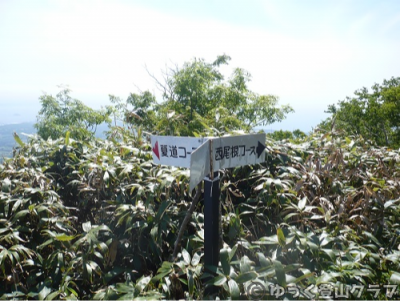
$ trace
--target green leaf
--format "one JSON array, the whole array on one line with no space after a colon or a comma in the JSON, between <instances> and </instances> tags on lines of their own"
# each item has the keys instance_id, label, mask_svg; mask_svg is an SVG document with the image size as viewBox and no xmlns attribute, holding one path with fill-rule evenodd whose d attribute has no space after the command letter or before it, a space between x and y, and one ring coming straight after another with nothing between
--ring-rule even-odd
<instances>
[{"instance_id":1,"label":"green leaf","mask_svg":"<svg viewBox=\"0 0 400 301\"><path fill-rule=\"evenodd\" d=\"M261 267L270 267L271 265L271 264L266 258L263 253L259 252L257 253L258 257Z\"/></svg>"},{"instance_id":2,"label":"green leaf","mask_svg":"<svg viewBox=\"0 0 400 301\"><path fill-rule=\"evenodd\" d=\"M91 263L86 263L85 265L85 269L88 277L89 278L85 280L89 280L87 281L92 282L92 270L93 270L91 265L89 264Z\"/></svg>"},{"instance_id":3,"label":"green leaf","mask_svg":"<svg viewBox=\"0 0 400 301\"><path fill-rule=\"evenodd\" d=\"M56 291L52 293L51 293L46 296L46 300L52 300L60 295L61 294L57 291Z\"/></svg>"},{"instance_id":4,"label":"green leaf","mask_svg":"<svg viewBox=\"0 0 400 301\"><path fill-rule=\"evenodd\" d=\"M392 207L393 206L393 207L394 209L397 207L392 205L397 203L400 202L400 198L396 200L390 200L385 202L384 204L384 208L386 209Z\"/></svg>"},{"instance_id":5,"label":"green leaf","mask_svg":"<svg viewBox=\"0 0 400 301\"><path fill-rule=\"evenodd\" d=\"M133 298L133 293L135 290L135 289L132 285L132 283L127 284L119 282L119 283L116 284L116 291L119 293L127 294L131 293ZM139 278L138 282L140 280Z\"/></svg>"},{"instance_id":6,"label":"green leaf","mask_svg":"<svg viewBox=\"0 0 400 301\"><path fill-rule=\"evenodd\" d=\"M70 241L74 239L76 237L74 236L69 236L65 234L58 234L55 238L56 240L61 241Z\"/></svg>"},{"instance_id":7,"label":"green leaf","mask_svg":"<svg viewBox=\"0 0 400 301\"><path fill-rule=\"evenodd\" d=\"M189 296L191 296L192 298L194 291L195 287L194 286L194 282L193 271L189 269L188 268L187 274L188 282Z\"/></svg>"},{"instance_id":8,"label":"green leaf","mask_svg":"<svg viewBox=\"0 0 400 301\"><path fill-rule=\"evenodd\" d=\"M111 280L126 271L125 270L125 269L121 267L114 267L114 268L104 275L104 279L106 283L109 283Z\"/></svg>"},{"instance_id":9,"label":"green leaf","mask_svg":"<svg viewBox=\"0 0 400 301\"><path fill-rule=\"evenodd\" d=\"M336 260L336 256L332 249L326 249L322 248L321 250L327 254L330 258L332 261L333 262L337 261Z\"/></svg>"},{"instance_id":10,"label":"green leaf","mask_svg":"<svg viewBox=\"0 0 400 301\"><path fill-rule=\"evenodd\" d=\"M11 192L11 181L7 178L3 180L2 183L2 189L1 191L6 193Z\"/></svg>"},{"instance_id":11,"label":"green leaf","mask_svg":"<svg viewBox=\"0 0 400 301\"><path fill-rule=\"evenodd\" d=\"M219 275L210 280L210 284L213 284L215 286L222 286L227 280L227 278L223 275Z\"/></svg>"},{"instance_id":12,"label":"green leaf","mask_svg":"<svg viewBox=\"0 0 400 301\"><path fill-rule=\"evenodd\" d=\"M117 301L127 301L136 300L134 301L141 299L139 298L135 298L135 294L132 292L130 292L126 294L121 297L118 298Z\"/></svg>"},{"instance_id":13,"label":"green leaf","mask_svg":"<svg viewBox=\"0 0 400 301\"><path fill-rule=\"evenodd\" d=\"M91 223L89 220L88 222L82 223L82 228L84 231L85 232L89 232L91 229L92 228Z\"/></svg>"},{"instance_id":14,"label":"green leaf","mask_svg":"<svg viewBox=\"0 0 400 301\"><path fill-rule=\"evenodd\" d=\"M77 299L78 295L78 294L73 288L69 287L66 289L71 293L73 294L71 296L71 294L67 296L66 297L65 299L68 300L79 300Z\"/></svg>"},{"instance_id":15,"label":"green leaf","mask_svg":"<svg viewBox=\"0 0 400 301\"><path fill-rule=\"evenodd\" d=\"M230 273L231 268L230 263L229 256L229 252L227 249L223 248L220 252L220 257L221 263L223 270L224 273L227 277Z\"/></svg>"},{"instance_id":16,"label":"green leaf","mask_svg":"<svg viewBox=\"0 0 400 301\"><path fill-rule=\"evenodd\" d=\"M392 274L391 274L389 282L392 283L396 284L400 284L400 273L398 272L392 271Z\"/></svg>"},{"instance_id":17,"label":"green leaf","mask_svg":"<svg viewBox=\"0 0 400 301\"><path fill-rule=\"evenodd\" d=\"M151 277L149 276L145 277L143 276L136 282L135 289L138 290L140 292L142 292L149 283L151 281Z\"/></svg>"},{"instance_id":18,"label":"green leaf","mask_svg":"<svg viewBox=\"0 0 400 301\"><path fill-rule=\"evenodd\" d=\"M277 232L278 242L281 247L284 247L286 244L286 239L282 229L279 227L278 226Z\"/></svg>"},{"instance_id":19,"label":"green leaf","mask_svg":"<svg viewBox=\"0 0 400 301\"><path fill-rule=\"evenodd\" d=\"M238 285L235 280L231 279L228 282L229 291L231 299L234 300L239 300L240 298L240 290Z\"/></svg>"},{"instance_id":20,"label":"green leaf","mask_svg":"<svg viewBox=\"0 0 400 301\"><path fill-rule=\"evenodd\" d=\"M282 286L282 287L286 287L286 276L283 265L282 264L280 261L275 260L274 263L275 272L277 279L278 284Z\"/></svg>"},{"instance_id":21,"label":"green leaf","mask_svg":"<svg viewBox=\"0 0 400 301\"><path fill-rule=\"evenodd\" d=\"M202 255L198 253L195 253L192 258L191 263L192 266L197 266L199 263L201 259L201 257Z\"/></svg>"},{"instance_id":22,"label":"green leaf","mask_svg":"<svg viewBox=\"0 0 400 301\"><path fill-rule=\"evenodd\" d=\"M68 146L70 141L69 137L70 139L70 131L67 131L65 137L65 145L67 145Z\"/></svg>"},{"instance_id":23,"label":"green leaf","mask_svg":"<svg viewBox=\"0 0 400 301\"><path fill-rule=\"evenodd\" d=\"M42 290L39 292L38 297L39 300L45 300L45 299L47 296L48 295L51 293L51 288L44 286Z\"/></svg>"},{"instance_id":24,"label":"green leaf","mask_svg":"<svg viewBox=\"0 0 400 301\"><path fill-rule=\"evenodd\" d=\"M380 242L377 239L374 235L367 231L363 231L363 234L369 238L376 244L379 246L381 246Z\"/></svg>"},{"instance_id":25,"label":"green leaf","mask_svg":"<svg viewBox=\"0 0 400 301\"><path fill-rule=\"evenodd\" d=\"M173 267L173 263L166 261L165 260L162 264L162 266L158 269L157 273L161 272L170 271Z\"/></svg>"},{"instance_id":26,"label":"green leaf","mask_svg":"<svg viewBox=\"0 0 400 301\"><path fill-rule=\"evenodd\" d=\"M242 274L250 271L251 269L251 267L252 261L245 255L241 258L240 263L240 271Z\"/></svg>"},{"instance_id":27,"label":"green leaf","mask_svg":"<svg viewBox=\"0 0 400 301\"><path fill-rule=\"evenodd\" d=\"M13 133L14 139L22 148L24 145L25 145L16 132Z\"/></svg>"},{"instance_id":28,"label":"green leaf","mask_svg":"<svg viewBox=\"0 0 400 301\"><path fill-rule=\"evenodd\" d=\"M191 261L191 257L189 253L188 253L186 249L182 249L182 253L181 251L183 259L186 266L190 265Z\"/></svg>"},{"instance_id":29,"label":"green leaf","mask_svg":"<svg viewBox=\"0 0 400 301\"><path fill-rule=\"evenodd\" d=\"M231 261L235 254L237 250L238 246L237 244L235 245L234 245L229 253L229 261Z\"/></svg>"},{"instance_id":30,"label":"green leaf","mask_svg":"<svg viewBox=\"0 0 400 301\"><path fill-rule=\"evenodd\" d=\"M304 279L310 278L311 277L315 275L315 273L314 272L310 272L310 273L305 274L297 278L292 279L294 280L289 281L289 283L297 283L303 280Z\"/></svg>"},{"instance_id":31,"label":"green leaf","mask_svg":"<svg viewBox=\"0 0 400 301\"><path fill-rule=\"evenodd\" d=\"M107 171L105 171L103 177L104 182L108 183L109 181L110 176L109 178L109 172Z\"/></svg>"},{"instance_id":32,"label":"green leaf","mask_svg":"<svg viewBox=\"0 0 400 301\"><path fill-rule=\"evenodd\" d=\"M244 273L239 275L239 276L235 278L235 281L240 284L256 279L258 276L258 274L257 273L253 271L251 271Z\"/></svg>"},{"instance_id":33,"label":"green leaf","mask_svg":"<svg viewBox=\"0 0 400 301\"><path fill-rule=\"evenodd\" d=\"M166 201L165 201L163 202L162 202L157 213L156 218L155 216L155 221L157 222L161 221L166 211L171 203Z\"/></svg>"},{"instance_id":34,"label":"green leaf","mask_svg":"<svg viewBox=\"0 0 400 301\"><path fill-rule=\"evenodd\" d=\"M307 197L303 197L298 203L298 206L301 211L304 209L307 202Z\"/></svg>"},{"instance_id":35,"label":"green leaf","mask_svg":"<svg viewBox=\"0 0 400 301\"><path fill-rule=\"evenodd\" d=\"M31 212L28 210L22 210L20 211L14 215L13 219L12 220L14 223L16 220L20 220L22 219Z\"/></svg>"},{"instance_id":36,"label":"green leaf","mask_svg":"<svg viewBox=\"0 0 400 301\"><path fill-rule=\"evenodd\" d=\"M111 232L110 228L108 226L104 225L101 225L94 228L95 231L106 231Z\"/></svg>"}]
</instances>

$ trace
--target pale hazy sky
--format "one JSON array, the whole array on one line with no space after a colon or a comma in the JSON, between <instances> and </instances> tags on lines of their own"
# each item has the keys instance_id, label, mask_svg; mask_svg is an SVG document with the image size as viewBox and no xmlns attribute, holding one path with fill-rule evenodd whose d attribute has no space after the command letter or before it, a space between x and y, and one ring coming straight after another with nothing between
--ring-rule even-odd
<instances>
[{"instance_id":1,"label":"pale hazy sky","mask_svg":"<svg viewBox=\"0 0 400 301\"><path fill-rule=\"evenodd\" d=\"M333 1L257 0L235 1L219 0L190 1L186 0L125 0L57 0L41 1L0 0L0 124L34 120L40 107L38 97L44 92L56 94L60 84L68 85L72 90L72 96L95 108L108 104L108 93L125 98L132 92L138 92L136 86L143 90L157 91L155 83L147 74L145 66L157 76L167 66L180 65L194 57L202 58L211 61L224 52L232 57L227 74L235 67L242 67L252 74L251 89L260 94L274 94L280 97L280 104L291 104L297 113L290 114L284 122L273 124L267 128L291 130L298 128L308 131L328 115L324 113L328 105L352 95L355 90L364 86L369 87L393 76L400 77L400 1L338 0Z\"/></svg>"}]
</instances>

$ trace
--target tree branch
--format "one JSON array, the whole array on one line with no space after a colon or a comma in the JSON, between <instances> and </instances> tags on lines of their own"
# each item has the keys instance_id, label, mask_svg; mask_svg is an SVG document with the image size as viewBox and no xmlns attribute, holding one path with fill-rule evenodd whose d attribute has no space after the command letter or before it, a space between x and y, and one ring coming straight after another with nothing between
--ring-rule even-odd
<instances>
[{"instance_id":1,"label":"tree branch","mask_svg":"<svg viewBox=\"0 0 400 301\"><path fill-rule=\"evenodd\" d=\"M146 65L145 64L145 69L148 74L155 82L158 87L159 91L165 93L166 93L167 89L157 78L155 75L151 74Z\"/></svg>"},{"instance_id":2,"label":"tree branch","mask_svg":"<svg viewBox=\"0 0 400 301\"><path fill-rule=\"evenodd\" d=\"M178 236L176 240L174 245L174 249L172 257L172 260L175 261L176 259L181 240L189 222L194 211L200 198L201 194L201 182L197 187L195 197L194 197L189 209L186 214L179 231Z\"/></svg>"}]
</instances>

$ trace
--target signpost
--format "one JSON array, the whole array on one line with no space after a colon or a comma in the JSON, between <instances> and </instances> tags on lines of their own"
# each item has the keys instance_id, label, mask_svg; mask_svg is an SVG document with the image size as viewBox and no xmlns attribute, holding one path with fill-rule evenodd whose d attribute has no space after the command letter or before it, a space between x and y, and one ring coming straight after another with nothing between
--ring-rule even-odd
<instances>
[{"instance_id":1,"label":"signpost","mask_svg":"<svg viewBox=\"0 0 400 301\"><path fill-rule=\"evenodd\" d=\"M189 188L191 192L195 188L197 184L201 182L206 176L210 174L210 140L205 141L200 147L195 150L192 154L190 165L190 179Z\"/></svg>"},{"instance_id":2,"label":"signpost","mask_svg":"<svg viewBox=\"0 0 400 301\"><path fill-rule=\"evenodd\" d=\"M191 156L194 150L198 148L204 141L208 140L208 138L182 137L168 136L151 136L151 141L153 158L154 162L158 164L174 166L181 167L190 168L190 162Z\"/></svg>"},{"instance_id":3,"label":"signpost","mask_svg":"<svg viewBox=\"0 0 400 301\"><path fill-rule=\"evenodd\" d=\"M214 138L210 138L192 153L190 167L190 190L194 189L197 184L207 175L211 173L211 169L214 172L224 168L228 168L261 163L265 161L265 156L262 156L265 148L265 134L252 134L250 135L233 136Z\"/></svg>"},{"instance_id":4,"label":"signpost","mask_svg":"<svg viewBox=\"0 0 400 301\"><path fill-rule=\"evenodd\" d=\"M151 136L151 141L154 163L190 168L190 182L189 186L191 191L199 182L204 179L204 224L205 229L204 246L204 253L205 267L214 266L218 266L219 258L219 215L220 199L219 177L217 171L220 169L261 163L265 161L265 142L266 138L265 134L251 134L237 136L200 138L186 137L156 136Z\"/></svg>"},{"instance_id":5,"label":"signpost","mask_svg":"<svg viewBox=\"0 0 400 301\"><path fill-rule=\"evenodd\" d=\"M248 165L257 164L265 161L265 156L261 156L265 149L265 142L266 138L265 134L250 134L252 135L230 136L213 139L212 144L212 153L214 164L213 162L214 172L220 169Z\"/></svg>"},{"instance_id":6,"label":"signpost","mask_svg":"<svg viewBox=\"0 0 400 301\"><path fill-rule=\"evenodd\" d=\"M217 172L212 178L208 177L204 178L204 266L206 271L213 273L211 266L218 267L219 257L219 253L220 217L220 179Z\"/></svg>"}]
</instances>

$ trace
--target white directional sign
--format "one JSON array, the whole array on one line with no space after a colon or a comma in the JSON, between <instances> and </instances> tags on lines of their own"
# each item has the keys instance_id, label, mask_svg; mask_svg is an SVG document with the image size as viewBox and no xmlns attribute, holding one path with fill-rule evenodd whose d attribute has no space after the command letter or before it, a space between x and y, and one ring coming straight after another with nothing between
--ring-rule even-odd
<instances>
[{"instance_id":1,"label":"white directional sign","mask_svg":"<svg viewBox=\"0 0 400 301\"><path fill-rule=\"evenodd\" d=\"M191 190L207 175L211 173L211 165L214 172L220 169L261 163L265 161L265 154L264 156L266 135L264 134L250 134L246 135L211 138L178 137L170 136L151 136L151 140L153 159L155 163L180 167L190 168L190 188Z\"/></svg>"},{"instance_id":2,"label":"white directional sign","mask_svg":"<svg viewBox=\"0 0 400 301\"><path fill-rule=\"evenodd\" d=\"M189 186L191 192L198 183L202 181L204 177L210 174L210 140L207 140L199 147L192 153L190 168L190 182Z\"/></svg>"},{"instance_id":3,"label":"white directional sign","mask_svg":"<svg viewBox=\"0 0 400 301\"><path fill-rule=\"evenodd\" d=\"M229 168L239 166L249 165L261 163L265 161L265 155L264 155L266 136L265 134L250 134L248 135L232 136L213 139L212 144L212 153L213 167L214 171L225 168Z\"/></svg>"},{"instance_id":4,"label":"white directional sign","mask_svg":"<svg viewBox=\"0 0 400 301\"><path fill-rule=\"evenodd\" d=\"M160 164L181 167L190 168L190 160L192 152L204 142L209 138L182 137L168 136L151 136L151 143L152 149L153 159L155 163Z\"/></svg>"}]
</instances>

